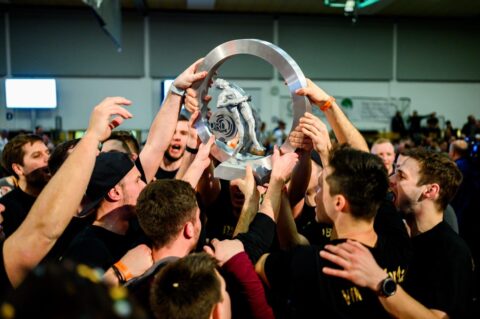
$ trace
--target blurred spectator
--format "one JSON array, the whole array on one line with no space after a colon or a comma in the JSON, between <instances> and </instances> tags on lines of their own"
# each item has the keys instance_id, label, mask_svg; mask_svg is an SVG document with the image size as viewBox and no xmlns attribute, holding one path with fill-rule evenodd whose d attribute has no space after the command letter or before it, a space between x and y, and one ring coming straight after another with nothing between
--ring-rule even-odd
<instances>
[{"instance_id":1,"label":"blurred spectator","mask_svg":"<svg viewBox=\"0 0 480 319\"><path fill-rule=\"evenodd\" d=\"M391 131L396 133L400 134L400 137L402 137L406 136L407 131L406 128L403 118L400 111L397 111L391 120Z\"/></svg>"},{"instance_id":2,"label":"blurred spectator","mask_svg":"<svg viewBox=\"0 0 480 319\"><path fill-rule=\"evenodd\" d=\"M287 137L287 135L285 131L286 129L286 124L284 121L280 120L278 120L278 125L273 131L273 137L276 145L280 147L285 141Z\"/></svg>"},{"instance_id":3,"label":"blurred spectator","mask_svg":"<svg viewBox=\"0 0 480 319\"><path fill-rule=\"evenodd\" d=\"M473 138L474 137L476 133L480 133L480 129L478 127L477 122L474 116L473 115L469 115L467 118L467 121L463 126L461 131L464 136L469 138Z\"/></svg>"}]
</instances>

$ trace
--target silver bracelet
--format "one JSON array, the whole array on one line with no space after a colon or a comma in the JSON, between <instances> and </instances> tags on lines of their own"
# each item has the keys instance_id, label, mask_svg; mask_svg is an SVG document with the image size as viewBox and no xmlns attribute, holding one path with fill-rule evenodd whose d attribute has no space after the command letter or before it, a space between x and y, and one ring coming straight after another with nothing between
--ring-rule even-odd
<instances>
[{"instance_id":1,"label":"silver bracelet","mask_svg":"<svg viewBox=\"0 0 480 319\"><path fill-rule=\"evenodd\" d=\"M182 97L184 96L185 92L185 90L177 88L173 83L170 87L171 94L172 93L178 95Z\"/></svg>"}]
</instances>

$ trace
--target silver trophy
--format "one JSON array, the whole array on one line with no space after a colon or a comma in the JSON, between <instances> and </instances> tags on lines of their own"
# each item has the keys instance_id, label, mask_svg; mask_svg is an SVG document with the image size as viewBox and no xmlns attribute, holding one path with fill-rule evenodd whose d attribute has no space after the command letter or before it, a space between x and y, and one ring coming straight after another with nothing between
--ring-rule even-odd
<instances>
[{"instance_id":1,"label":"silver trophy","mask_svg":"<svg viewBox=\"0 0 480 319\"><path fill-rule=\"evenodd\" d=\"M255 117L250 102L250 97L239 87L222 79L217 79L213 82L216 87L221 90L217 100L217 110L209 117L209 108L204 99L207 94L212 78L220 66L228 59L236 55L245 54L257 56L268 62L277 69L282 76L289 89L293 104L293 119L292 128L296 127L301 116L306 112L311 112L311 104L306 97L296 95L295 91L307 85L305 77L295 61L282 49L268 42L255 39L241 39L227 42L220 45L207 54L198 71L207 71L208 75L203 81L194 83L193 88L197 90L199 103L201 107L201 118L196 122L195 126L203 143L207 142L211 135L215 135L216 141L210 153L222 163L215 168L214 177L229 180L244 177L246 164L251 166L258 183L264 183L268 181L271 165L271 156L258 155L263 153L263 147L258 141L255 131L256 127ZM281 147L281 152L291 152L295 150L287 140ZM238 141L235 145L228 143L235 139Z\"/></svg>"}]
</instances>

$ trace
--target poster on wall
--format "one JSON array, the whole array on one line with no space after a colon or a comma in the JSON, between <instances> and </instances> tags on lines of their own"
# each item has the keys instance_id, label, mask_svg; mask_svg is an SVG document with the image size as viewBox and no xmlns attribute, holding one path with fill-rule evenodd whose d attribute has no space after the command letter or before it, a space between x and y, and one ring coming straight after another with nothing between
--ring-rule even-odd
<instances>
[{"instance_id":1,"label":"poster on wall","mask_svg":"<svg viewBox=\"0 0 480 319\"><path fill-rule=\"evenodd\" d=\"M389 127L391 119L395 114L395 111L406 112L410 105L411 99L406 97L398 98L366 97L352 97L336 96L336 102L342 109L350 120L355 124L360 126L364 122L369 122L382 123L387 127ZM281 96L281 110L280 114L281 118L288 121L292 119L293 115L291 98L288 96ZM313 113L324 121L326 121L324 114L316 107L312 108Z\"/></svg>"}]
</instances>

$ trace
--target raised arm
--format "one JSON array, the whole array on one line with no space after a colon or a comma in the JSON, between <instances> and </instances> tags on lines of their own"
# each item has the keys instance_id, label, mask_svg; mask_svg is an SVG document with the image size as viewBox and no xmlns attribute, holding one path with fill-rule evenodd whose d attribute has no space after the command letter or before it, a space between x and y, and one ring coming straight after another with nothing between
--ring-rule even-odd
<instances>
[{"instance_id":1,"label":"raised arm","mask_svg":"<svg viewBox=\"0 0 480 319\"><path fill-rule=\"evenodd\" d=\"M84 136L64 163L42 191L35 202L25 220L15 232L4 241L3 252L6 273L12 285L16 288L31 270L43 259L63 232L76 212L87 187L95 162L99 143L105 140L110 134L112 129L121 124L124 120L133 116L121 106L132 104L129 100L121 97L115 97L106 99L94 108L87 131ZM111 120L112 115L117 115Z\"/></svg>"},{"instance_id":2,"label":"raised arm","mask_svg":"<svg viewBox=\"0 0 480 319\"><path fill-rule=\"evenodd\" d=\"M148 182L152 180L156 173L164 155L170 143L172 137L175 131L176 125L182 102L183 96L181 93L191 86L194 82L205 78L207 71L196 73L197 67L204 59L199 59L189 67L181 74L177 77L172 85L174 88L168 92L167 96L164 102L151 125L147 138L146 143L139 156Z\"/></svg>"},{"instance_id":3,"label":"raised arm","mask_svg":"<svg viewBox=\"0 0 480 319\"><path fill-rule=\"evenodd\" d=\"M257 213L260 195L257 189L255 180L251 166L247 165L246 168L246 176L242 179L231 180L231 185L238 187L243 194L245 198L245 200L236 226L232 237L236 236L240 233L244 233L248 231L248 227Z\"/></svg>"},{"instance_id":4,"label":"raised arm","mask_svg":"<svg viewBox=\"0 0 480 319\"><path fill-rule=\"evenodd\" d=\"M303 96L307 96L311 102L318 106L324 113L334 132L339 144L348 143L353 147L363 151L369 152L368 146L364 138L360 133L353 125L335 101L336 100L316 85L309 79L307 79L307 87L297 90L296 94Z\"/></svg>"},{"instance_id":5,"label":"raised arm","mask_svg":"<svg viewBox=\"0 0 480 319\"><path fill-rule=\"evenodd\" d=\"M320 256L341 267L343 269L337 269L326 267L322 268L325 274L349 280L357 286L369 288L377 294L380 289L380 283L389 275L376 262L373 256L367 248L358 242L349 240L347 242L336 245L326 245L324 250L320 251ZM397 289L394 295L386 297L379 294L379 300L386 311L396 318L408 319L421 318L430 319L449 318L445 312L439 310L427 308L412 297L398 284Z\"/></svg>"},{"instance_id":6,"label":"raised arm","mask_svg":"<svg viewBox=\"0 0 480 319\"><path fill-rule=\"evenodd\" d=\"M275 221L277 221L281 202L282 190L291 175L293 169L298 161L298 154L292 152L281 155L277 146L275 146L271 159L272 159L272 169L268 187L263 200L260 206L259 211L271 217Z\"/></svg>"}]
</instances>

